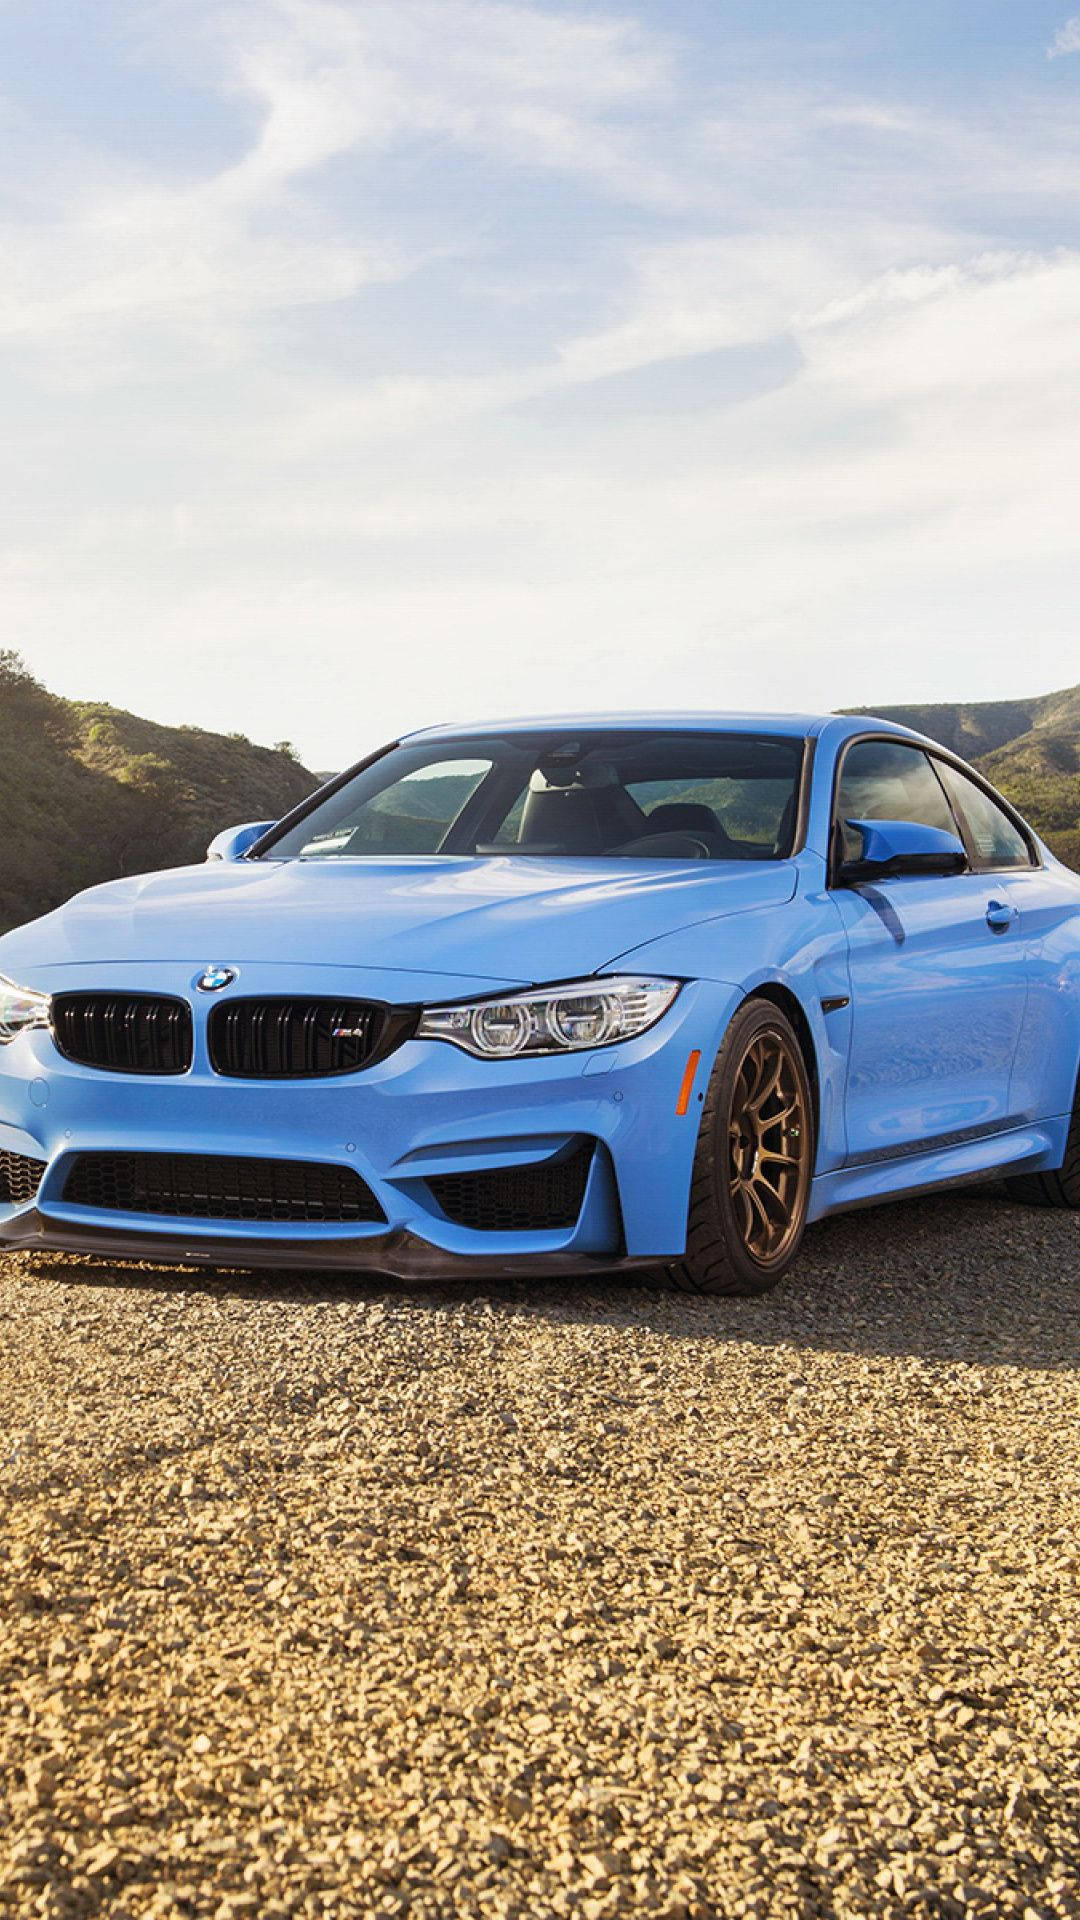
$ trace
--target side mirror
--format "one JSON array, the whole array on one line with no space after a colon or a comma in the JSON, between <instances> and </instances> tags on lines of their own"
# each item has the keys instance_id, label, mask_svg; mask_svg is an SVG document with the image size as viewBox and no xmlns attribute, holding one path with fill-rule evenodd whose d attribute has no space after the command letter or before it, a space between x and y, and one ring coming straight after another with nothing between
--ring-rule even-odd
<instances>
[{"instance_id":1,"label":"side mirror","mask_svg":"<svg viewBox=\"0 0 1080 1920\"><path fill-rule=\"evenodd\" d=\"M965 870L968 864L966 850L955 834L920 824L897 820L853 820L846 821L847 828L860 834L862 839L862 858L843 862L838 875L841 885L904 875L954 874Z\"/></svg>"},{"instance_id":2,"label":"side mirror","mask_svg":"<svg viewBox=\"0 0 1080 1920\"><path fill-rule=\"evenodd\" d=\"M207 850L207 862L224 861L237 861L245 855L252 845L275 825L276 821L265 821L236 826L223 830L212 840Z\"/></svg>"}]
</instances>

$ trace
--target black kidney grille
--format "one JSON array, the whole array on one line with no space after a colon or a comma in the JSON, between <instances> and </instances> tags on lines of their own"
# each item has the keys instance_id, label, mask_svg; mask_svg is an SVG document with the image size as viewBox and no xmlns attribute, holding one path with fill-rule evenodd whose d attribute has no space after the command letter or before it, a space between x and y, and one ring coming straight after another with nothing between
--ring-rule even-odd
<instances>
[{"instance_id":1,"label":"black kidney grille","mask_svg":"<svg viewBox=\"0 0 1080 1920\"><path fill-rule=\"evenodd\" d=\"M13 1205L27 1204L35 1197L47 1163L17 1153L0 1151L0 1204Z\"/></svg>"},{"instance_id":2,"label":"black kidney grille","mask_svg":"<svg viewBox=\"0 0 1080 1920\"><path fill-rule=\"evenodd\" d=\"M394 1010L365 1001L312 998L240 998L213 1007L208 1024L208 1042L211 1064L220 1075L247 1078L297 1078L325 1076L355 1072L384 1057L415 1027L415 1011Z\"/></svg>"},{"instance_id":3,"label":"black kidney grille","mask_svg":"<svg viewBox=\"0 0 1080 1920\"><path fill-rule=\"evenodd\" d=\"M187 1072L192 1060L192 1015L187 1001L167 996L93 992L56 994L52 1002L52 1027L56 1045L66 1057L82 1065L124 1073L168 1075Z\"/></svg>"},{"instance_id":4,"label":"black kidney grille","mask_svg":"<svg viewBox=\"0 0 1080 1920\"><path fill-rule=\"evenodd\" d=\"M77 1155L67 1176L63 1197L70 1204L108 1211L162 1215L180 1218L261 1222L355 1223L383 1222L386 1216L374 1194L353 1169L326 1164L204 1155L93 1152Z\"/></svg>"},{"instance_id":5,"label":"black kidney grille","mask_svg":"<svg viewBox=\"0 0 1080 1920\"><path fill-rule=\"evenodd\" d=\"M542 1231L574 1226L581 1210L594 1149L591 1140L557 1158L540 1164L431 1176L426 1183L445 1216L456 1223L479 1231Z\"/></svg>"}]
</instances>

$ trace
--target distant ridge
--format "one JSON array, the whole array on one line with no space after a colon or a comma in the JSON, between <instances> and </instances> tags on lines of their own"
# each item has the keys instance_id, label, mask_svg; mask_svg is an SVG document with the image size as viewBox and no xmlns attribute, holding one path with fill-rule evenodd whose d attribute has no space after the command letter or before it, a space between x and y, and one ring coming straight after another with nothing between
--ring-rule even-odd
<instances>
[{"instance_id":1,"label":"distant ridge","mask_svg":"<svg viewBox=\"0 0 1080 1920\"><path fill-rule=\"evenodd\" d=\"M202 860L210 837L224 827L250 819L277 818L319 784L287 746L261 747L239 734L226 736L193 727L159 725L105 704L70 701L47 692L13 653L0 652L0 816L4 824L0 865L0 931L36 917L84 888L119 875Z\"/></svg>"},{"instance_id":2,"label":"distant ridge","mask_svg":"<svg viewBox=\"0 0 1080 1920\"><path fill-rule=\"evenodd\" d=\"M874 714L922 732L979 767L996 788L1012 801L1063 861L1080 870L1080 685L1027 700L964 704L943 703L851 709L853 713Z\"/></svg>"}]
</instances>

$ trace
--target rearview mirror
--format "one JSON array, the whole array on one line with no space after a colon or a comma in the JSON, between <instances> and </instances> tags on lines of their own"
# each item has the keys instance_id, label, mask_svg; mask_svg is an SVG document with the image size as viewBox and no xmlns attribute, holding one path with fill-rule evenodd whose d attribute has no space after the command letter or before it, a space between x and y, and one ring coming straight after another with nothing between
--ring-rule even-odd
<instances>
[{"instance_id":1,"label":"rearview mirror","mask_svg":"<svg viewBox=\"0 0 1080 1920\"><path fill-rule=\"evenodd\" d=\"M957 874L968 866L966 850L958 837L951 833L918 823L896 820L852 820L845 821L846 828L859 834L862 840L862 857L842 863L839 874L841 884L905 875Z\"/></svg>"},{"instance_id":2,"label":"rearview mirror","mask_svg":"<svg viewBox=\"0 0 1080 1920\"><path fill-rule=\"evenodd\" d=\"M237 861L245 855L252 845L275 825L275 820L255 823L248 823L226 829L216 835L208 847L206 858L208 862L221 861Z\"/></svg>"}]
</instances>

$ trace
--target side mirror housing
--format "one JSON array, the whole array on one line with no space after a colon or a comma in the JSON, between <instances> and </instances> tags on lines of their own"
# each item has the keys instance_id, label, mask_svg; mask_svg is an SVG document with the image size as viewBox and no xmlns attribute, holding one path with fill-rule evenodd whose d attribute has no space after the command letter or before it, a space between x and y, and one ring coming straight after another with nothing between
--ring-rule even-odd
<instances>
[{"instance_id":1,"label":"side mirror housing","mask_svg":"<svg viewBox=\"0 0 1080 1920\"><path fill-rule=\"evenodd\" d=\"M216 835L208 847L206 858L208 862L223 861L236 861L244 857L252 845L275 825L275 820L253 823L248 823L226 829Z\"/></svg>"},{"instance_id":2,"label":"side mirror housing","mask_svg":"<svg viewBox=\"0 0 1080 1920\"><path fill-rule=\"evenodd\" d=\"M907 875L955 874L965 870L968 864L966 850L957 835L921 824L897 820L853 820L846 821L847 828L860 834L862 839L862 858L843 863L838 876L842 884Z\"/></svg>"}]
</instances>

